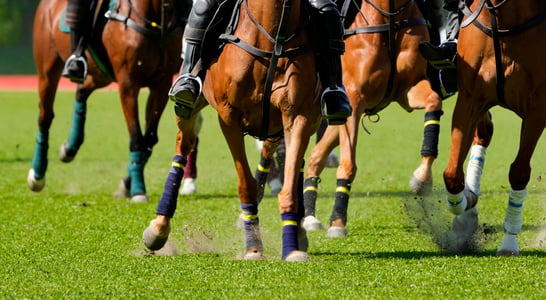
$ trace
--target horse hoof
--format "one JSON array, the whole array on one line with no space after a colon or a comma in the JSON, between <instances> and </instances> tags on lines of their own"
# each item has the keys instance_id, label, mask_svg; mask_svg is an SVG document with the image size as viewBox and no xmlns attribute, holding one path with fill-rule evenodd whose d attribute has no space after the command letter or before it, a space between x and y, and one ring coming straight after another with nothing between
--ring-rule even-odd
<instances>
[{"instance_id":1,"label":"horse hoof","mask_svg":"<svg viewBox=\"0 0 546 300\"><path fill-rule=\"evenodd\" d=\"M142 238L144 244L149 250L154 251L161 249L164 246L168 239L168 235L164 237L158 235L155 231L150 225L144 230Z\"/></svg>"},{"instance_id":2,"label":"horse hoof","mask_svg":"<svg viewBox=\"0 0 546 300\"><path fill-rule=\"evenodd\" d=\"M255 261L260 260L264 260L266 259L262 252L258 251L251 251L253 252L246 253L243 258L245 260Z\"/></svg>"},{"instance_id":3,"label":"horse hoof","mask_svg":"<svg viewBox=\"0 0 546 300\"><path fill-rule=\"evenodd\" d=\"M517 242L516 235L505 233L504 239L503 240L500 246L498 251L496 252L496 256L514 257L519 256L518 244Z\"/></svg>"},{"instance_id":4,"label":"horse hoof","mask_svg":"<svg viewBox=\"0 0 546 300\"><path fill-rule=\"evenodd\" d=\"M324 228L320 221L314 216L308 216L304 218L302 226L304 227L306 231L314 231L323 230Z\"/></svg>"},{"instance_id":5,"label":"horse hoof","mask_svg":"<svg viewBox=\"0 0 546 300\"><path fill-rule=\"evenodd\" d=\"M427 196L432 194L432 181L424 181L419 179L414 175L413 175L409 183L410 188L414 194L418 195L419 196Z\"/></svg>"},{"instance_id":6,"label":"horse hoof","mask_svg":"<svg viewBox=\"0 0 546 300\"><path fill-rule=\"evenodd\" d=\"M292 251L285 259L285 261L290 262L302 262L309 261L311 260L309 256L306 252L300 251Z\"/></svg>"},{"instance_id":7,"label":"horse hoof","mask_svg":"<svg viewBox=\"0 0 546 300\"><path fill-rule=\"evenodd\" d=\"M126 179L122 178L120 183L118 186L117 190L114 192L113 197L115 199L120 199L129 198L130 196L130 192L129 187L126 181L128 181Z\"/></svg>"},{"instance_id":8,"label":"horse hoof","mask_svg":"<svg viewBox=\"0 0 546 300\"><path fill-rule=\"evenodd\" d=\"M61 161L67 163L73 161L73 160L75 157L75 151L70 151L70 149L69 149L66 141L60 146L59 151L59 157Z\"/></svg>"},{"instance_id":9,"label":"horse hoof","mask_svg":"<svg viewBox=\"0 0 546 300\"><path fill-rule=\"evenodd\" d=\"M466 211L461 214L454 217L453 222L453 231L455 232L456 236L459 241L464 242L469 241L477 230L478 228L478 214L477 207L473 207L473 208Z\"/></svg>"},{"instance_id":10,"label":"horse hoof","mask_svg":"<svg viewBox=\"0 0 546 300\"><path fill-rule=\"evenodd\" d=\"M138 195L134 195L131 199L132 202L137 203L145 203L149 201L149 199L147 195L143 194L136 194Z\"/></svg>"},{"instance_id":11,"label":"horse hoof","mask_svg":"<svg viewBox=\"0 0 546 300\"><path fill-rule=\"evenodd\" d=\"M45 184L45 177L40 179L36 179L35 177L35 173L34 169L31 168L29 171L27 178L27 184L31 191L38 192L42 190L44 188Z\"/></svg>"},{"instance_id":12,"label":"horse hoof","mask_svg":"<svg viewBox=\"0 0 546 300\"><path fill-rule=\"evenodd\" d=\"M346 228L342 227L339 227L333 226L329 228L326 234L326 237L333 238L342 238L347 236L348 234L348 232Z\"/></svg>"},{"instance_id":13,"label":"horse hoof","mask_svg":"<svg viewBox=\"0 0 546 300\"><path fill-rule=\"evenodd\" d=\"M188 179L184 179L184 182L182 187L180 190L180 195L189 195L194 194L198 191L197 190L195 183L195 179L191 178L186 178Z\"/></svg>"}]
</instances>

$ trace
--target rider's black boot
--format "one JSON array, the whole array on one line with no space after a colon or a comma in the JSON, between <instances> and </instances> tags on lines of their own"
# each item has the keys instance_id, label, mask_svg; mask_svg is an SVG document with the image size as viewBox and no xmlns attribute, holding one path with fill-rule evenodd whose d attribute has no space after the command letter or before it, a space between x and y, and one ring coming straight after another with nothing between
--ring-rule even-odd
<instances>
[{"instance_id":1,"label":"rider's black boot","mask_svg":"<svg viewBox=\"0 0 546 300\"><path fill-rule=\"evenodd\" d=\"M329 125L339 125L344 124L352 112L351 106L342 81L342 75L341 56L345 50L345 45L343 39L344 28L340 18L340 14L336 7L334 2L328 1L310 1L313 8L311 12L313 26L316 28L316 37L319 43L316 62L319 75L323 90L321 97L321 105L323 117L328 121Z\"/></svg>"},{"instance_id":2,"label":"rider's black boot","mask_svg":"<svg viewBox=\"0 0 546 300\"><path fill-rule=\"evenodd\" d=\"M339 55L330 55L330 57L321 57L319 72L320 79L324 89L321 96L322 110L323 117L327 120L329 125L340 125L345 123L347 119L352 113L352 109L350 105L349 100L342 82L341 59Z\"/></svg>"},{"instance_id":3,"label":"rider's black boot","mask_svg":"<svg viewBox=\"0 0 546 300\"><path fill-rule=\"evenodd\" d=\"M79 84L83 83L87 74L87 63L86 58L84 54L86 48L87 40L84 34L80 30L76 30L72 29L70 35L71 43L71 47L73 54L68 58L62 71L62 76L68 78L72 81Z\"/></svg>"},{"instance_id":4,"label":"rider's black boot","mask_svg":"<svg viewBox=\"0 0 546 300\"><path fill-rule=\"evenodd\" d=\"M202 79L199 75L195 76L190 73L196 64L199 58L200 44L195 43L187 43L184 55L184 61L181 73L182 75L177 78L173 84L169 92L169 99L175 102L174 106L176 115L184 119L189 119L191 116L197 99L201 93L202 87Z\"/></svg>"}]
</instances>

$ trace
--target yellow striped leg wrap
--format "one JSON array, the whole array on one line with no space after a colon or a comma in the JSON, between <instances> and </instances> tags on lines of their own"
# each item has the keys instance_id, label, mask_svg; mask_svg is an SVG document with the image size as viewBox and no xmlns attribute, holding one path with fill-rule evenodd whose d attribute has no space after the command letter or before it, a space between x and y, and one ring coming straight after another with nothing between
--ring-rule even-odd
<instances>
[{"instance_id":1,"label":"yellow striped leg wrap","mask_svg":"<svg viewBox=\"0 0 546 300\"><path fill-rule=\"evenodd\" d=\"M424 127L428 126L429 125L438 125L440 124L440 120L429 120L424 122Z\"/></svg>"},{"instance_id":2,"label":"yellow striped leg wrap","mask_svg":"<svg viewBox=\"0 0 546 300\"><path fill-rule=\"evenodd\" d=\"M317 187L315 186L308 186L304 189L304 193L310 191L317 191Z\"/></svg>"},{"instance_id":3,"label":"yellow striped leg wrap","mask_svg":"<svg viewBox=\"0 0 546 300\"><path fill-rule=\"evenodd\" d=\"M175 167L177 167L183 170L184 170L185 166L178 162L172 161L171 165Z\"/></svg>"},{"instance_id":4,"label":"yellow striped leg wrap","mask_svg":"<svg viewBox=\"0 0 546 300\"><path fill-rule=\"evenodd\" d=\"M242 214L241 216L243 220L254 220L258 218L258 215Z\"/></svg>"},{"instance_id":5,"label":"yellow striped leg wrap","mask_svg":"<svg viewBox=\"0 0 546 300\"><path fill-rule=\"evenodd\" d=\"M269 173L270 172L270 168L267 168L263 167L260 163L257 168L258 168L258 171L266 173Z\"/></svg>"},{"instance_id":6,"label":"yellow striped leg wrap","mask_svg":"<svg viewBox=\"0 0 546 300\"><path fill-rule=\"evenodd\" d=\"M286 221L282 221L281 224L283 227L286 226L292 225L293 226L297 226L297 224L298 226L297 221L291 220L284 220Z\"/></svg>"},{"instance_id":7,"label":"yellow striped leg wrap","mask_svg":"<svg viewBox=\"0 0 546 300\"><path fill-rule=\"evenodd\" d=\"M350 192L349 188L348 188L344 186L337 186L336 188L336 192L339 192L344 193L348 195Z\"/></svg>"}]
</instances>

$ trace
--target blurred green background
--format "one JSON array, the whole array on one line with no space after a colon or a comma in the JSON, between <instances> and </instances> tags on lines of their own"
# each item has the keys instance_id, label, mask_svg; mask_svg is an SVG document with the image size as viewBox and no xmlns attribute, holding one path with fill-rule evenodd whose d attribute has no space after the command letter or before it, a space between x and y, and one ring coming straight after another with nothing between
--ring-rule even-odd
<instances>
[{"instance_id":1,"label":"blurred green background","mask_svg":"<svg viewBox=\"0 0 546 300\"><path fill-rule=\"evenodd\" d=\"M39 0L0 0L0 29L0 74L35 74L35 68L32 56L32 32L34 16Z\"/></svg>"}]
</instances>

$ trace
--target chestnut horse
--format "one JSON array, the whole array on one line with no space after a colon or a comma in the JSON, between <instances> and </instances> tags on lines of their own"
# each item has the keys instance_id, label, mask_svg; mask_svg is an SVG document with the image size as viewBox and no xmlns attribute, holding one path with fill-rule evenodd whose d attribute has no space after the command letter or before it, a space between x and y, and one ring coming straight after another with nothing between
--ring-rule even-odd
<instances>
[{"instance_id":1,"label":"chestnut horse","mask_svg":"<svg viewBox=\"0 0 546 300\"><path fill-rule=\"evenodd\" d=\"M499 105L516 113L522 120L518 153L509 170L510 187L506 214L503 225L504 229L504 238L497 252L499 256L519 256L518 242L516 238L522 227L522 215L523 201L527 194L526 187L530 179L531 168L530 161L546 124L546 66L542 59L546 45L546 2L539 0L479 0L462 10L466 14L459 37L457 64L459 91L452 118L451 147L448 165L444 172L444 179L447 192L447 202L449 210L456 215L453 226L458 237L470 238L477 227L478 215L476 206L480 193L480 177L482 173L486 148L493 135L493 125L488 111L491 107ZM462 167L470 149L470 156L466 178Z\"/></svg>"},{"instance_id":2,"label":"chestnut horse","mask_svg":"<svg viewBox=\"0 0 546 300\"><path fill-rule=\"evenodd\" d=\"M60 158L64 163L73 160L84 139L84 130L87 99L94 90L105 86L114 81L118 83L120 98L130 137L130 161L128 167L128 177L122 180L117 195L130 196L135 203L147 201L143 170L154 146L158 141L157 133L159 121L167 102L167 94L173 77L180 65L181 38L184 25L183 9L188 10L191 4L170 0L153 0L143 1L119 0L115 2L98 1L93 33L86 55L88 62L88 75L84 83L77 86L74 106L73 121L68 140L60 148ZM33 36L34 56L38 74L39 84L40 110L38 121L39 128L32 165L26 180L31 190L40 191L44 187L48 160L47 155L49 130L54 116L53 107L57 86L65 60L71 53L68 29L65 24L63 11L66 7L66 1L42 0L36 11ZM150 92L146 107L146 122L143 134L139 121L138 96L141 87L149 87Z\"/></svg>"},{"instance_id":3,"label":"chestnut horse","mask_svg":"<svg viewBox=\"0 0 546 300\"><path fill-rule=\"evenodd\" d=\"M334 206L327 237L342 237L347 236L346 223L350 186L356 175L356 150L361 117L369 118L375 116L392 102L396 102L408 112L418 109L425 109L424 137L421 153L422 157L421 164L413 173L409 187L420 196L430 194L432 190L432 165L437 155L440 116L443 114L441 98L432 88L426 74L427 63L418 50L418 44L429 39L427 23L415 1L407 0L363 0L354 21L346 31L346 52L342 58L344 83L354 111L345 126L329 126L322 138L311 151L308 161L304 191L306 214L304 225L307 230L316 230L322 228L320 221L314 216L314 212L319 176L325 165L329 153L339 144L341 157L337 173L337 186Z\"/></svg>"},{"instance_id":4,"label":"chestnut horse","mask_svg":"<svg viewBox=\"0 0 546 300\"><path fill-rule=\"evenodd\" d=\"M219 123L232 155L238 177L238 194L243 215L246 241L246 259L263 259L263 248L259 230L257 185L250 168L245 149L244 135L248 134L277 144L284 135L286 150L283 187L278 196L282 225L282 259L286 261L303 261L309 259L306 249L306 237L300 223L303 207L302 191L304 155L311 136L319 125L321 115L319 98L320 86L318 81L314 54L310 47L310 39L305 28L307 21L303 4L300 0L286 0L281 2L274 0L252 1L240 0L236 9L239 13L234 33L222 36L226 43L219 57L210 63L203 89L204 97L218 113ZM157 215L144 232L143 239L149 250L157 250L164 246L170 231L170 220L173 216L177 201L177 187L180 183L186 156L191 149L195 138L192 128L195 116L188 121L178 118L179 130L176 143L176 154L167 178L163 195L158 205Z\"/></svg>"}]
</instances>

